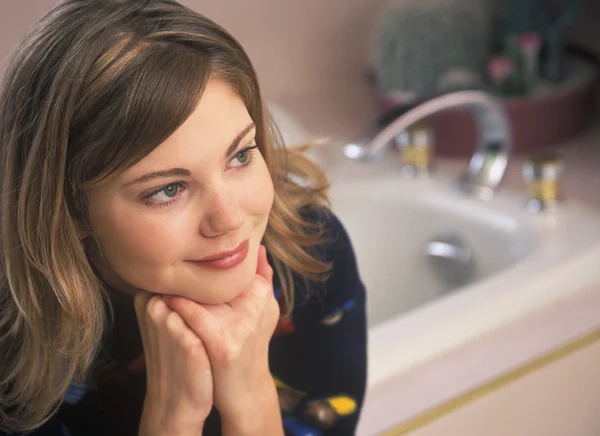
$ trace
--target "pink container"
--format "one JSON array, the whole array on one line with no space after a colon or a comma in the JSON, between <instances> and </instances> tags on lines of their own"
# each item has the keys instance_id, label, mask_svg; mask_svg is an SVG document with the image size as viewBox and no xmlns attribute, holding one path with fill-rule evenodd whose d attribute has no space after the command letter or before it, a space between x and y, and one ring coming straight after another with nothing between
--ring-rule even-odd
<instances>
[{"instance_id":1,"label":"pink container","mask_svg":"<svg viewBox=\"0 0 600 436\"><path fill-rule=\"evenodd\" d=\"M593 65L593 73L589 74L590 68L589 64L586 75L570 84L553 90L547 90L531 97L517 98L507 98L503 100L512 128L515 154L529 152L565 141L581 133L588 125L598 100L598 72ZM435 136L435 149L437 154L448 156L468 156L475 150L477 138L476 124L467 109L452 109L429 117L428 121L433 129ZM372 97L382 113L401 103L380 92L375 86L371 84Z\"/></svg>"}]
</instances>

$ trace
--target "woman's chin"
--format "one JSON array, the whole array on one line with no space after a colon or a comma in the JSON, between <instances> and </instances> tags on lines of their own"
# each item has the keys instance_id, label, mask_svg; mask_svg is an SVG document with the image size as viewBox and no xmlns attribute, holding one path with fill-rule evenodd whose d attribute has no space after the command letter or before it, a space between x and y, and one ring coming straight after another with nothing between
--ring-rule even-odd
<instances>
[{"instance_id":1,"label":"woman's chin","mask_svg":"<svg viewBox=\"0 0 600 436\"><path fill-rule=\"evenodd\" d=\"M246 279L217 281L219 282L206 286L206 283L199 289L197 288L189 292L189 298L200 304L223 304L228 303L245 292L249 290L253 283L253 277L248 280Z\"/></svg>"}]
</instances>

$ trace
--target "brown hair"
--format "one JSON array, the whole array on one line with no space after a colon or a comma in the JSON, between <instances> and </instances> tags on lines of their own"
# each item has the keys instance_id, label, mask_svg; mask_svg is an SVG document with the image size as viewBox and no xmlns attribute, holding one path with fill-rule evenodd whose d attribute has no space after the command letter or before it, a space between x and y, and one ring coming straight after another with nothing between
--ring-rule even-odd
<instances>
[{"instance_id":1,"label":"brown hair","mask_svg":"<svg viewBox=\"0 0 600 436\"><path fill-rule=\"evenodd\" d=\"M79 222L89 226L87 189L138 162L174 132L186 119L198 103L209 76L223 79L240 94L257 128L257 142L271 173L275 189L275 198L264 240L271 255L290 310L294 299L293 272L312 280L324 280L331 266L309 253L308 248L323 241L319 226L306 221L298 211L307 206L323 206L326 202L326 180L320 169L299 153L285 151L266 110L253 67L242 47L221 26L171 0L69 0L61 2L32 28L16 52L5 75L0 102L0 168L2 180L1 219L2 264L0 275L0 426L8 431L26 431L41 425L55 411L73 378L83 379L101 341L107 322L105 313L106 293L99 278L93 271L77 231Z\"/></svg>"}]
</instances>

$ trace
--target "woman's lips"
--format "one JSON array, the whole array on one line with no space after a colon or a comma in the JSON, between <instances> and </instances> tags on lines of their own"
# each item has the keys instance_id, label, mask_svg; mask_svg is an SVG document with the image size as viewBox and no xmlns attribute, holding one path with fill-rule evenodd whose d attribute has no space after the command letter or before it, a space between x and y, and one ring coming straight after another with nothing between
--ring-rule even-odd
<instances>
[{"instance_id":1,"label":"woman's lips","mask_svg":"<svg viewBox=\"0 0 600 436\"><path fill-rule=\"evenodd\" d=\"M199 266L201 266L221 270L225 270L233 268L243 262L247 256L249 249L249 240L246 240L239 245L236 249L230 252L211 257L203 260L195 261L189 261Z\"/></svg>"}]
</instances>

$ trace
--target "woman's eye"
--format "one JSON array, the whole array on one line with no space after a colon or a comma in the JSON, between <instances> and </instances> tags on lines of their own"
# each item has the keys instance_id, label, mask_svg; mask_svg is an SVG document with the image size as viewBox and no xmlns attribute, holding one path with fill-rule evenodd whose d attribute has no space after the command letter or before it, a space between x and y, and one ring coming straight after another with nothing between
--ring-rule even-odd
<instances>
[{"instance_id":1,"label":"woman's eye","mask_svg":"<svg viewBox=\"0 0 600 436\"><path fill-rule=\"evenodd\" d=\"M181 188L181 184L179 183L173 183L162 188L158 190L154 193L147 197L149 201L158 203L171 200L177 197L178 192Z\"/></svg>"},{"instance_id":2,"label":"woman's eye","mask_svg":"<svg viewBox=\"0 0 600 436\"><path fill-rule=\"evenodd\" d=\"M239 152L232 157L229 164L233 167L244 167L250 165L253 158L253 151L259 147L256 145L244 149Z\"/></svg>"},{"instance_id":3,"label":"woman's eye","mask_svg":"<svg viewBox=\"0 0 600 436\"><path fill-rule=\"evenodd\" d=\"M234 156L231 162L238 161L239 165L236 166L247 164L246 163L248 162L249 158L249 151L251 150L244 150Z\"/></svg>"}]
</instances>

